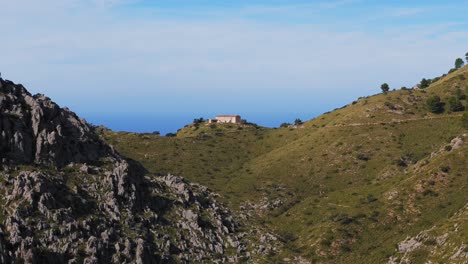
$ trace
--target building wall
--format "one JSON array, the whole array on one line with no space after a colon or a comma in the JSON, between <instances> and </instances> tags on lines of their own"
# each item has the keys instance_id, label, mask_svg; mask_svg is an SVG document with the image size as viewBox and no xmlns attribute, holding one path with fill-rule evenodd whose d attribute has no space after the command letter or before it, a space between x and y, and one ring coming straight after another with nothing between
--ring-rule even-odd
<instances>
[{"instance_id":1,"label":"building wall","mask_svg":"<svg viewBox=\"0 0 468 264\"><path fill-rule=\"evenodd\" d=\"M219 121L217 122L224 123L240 123L240 118L239 116L233 117L228 117L218 116L215 118Z\"/></svg>"}]
</instances>

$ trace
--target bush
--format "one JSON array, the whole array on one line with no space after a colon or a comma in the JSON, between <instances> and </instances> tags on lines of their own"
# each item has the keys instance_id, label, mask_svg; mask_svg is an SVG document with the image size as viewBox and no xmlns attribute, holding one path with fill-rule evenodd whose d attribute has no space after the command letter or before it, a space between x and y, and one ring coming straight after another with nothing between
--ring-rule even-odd
<instances>
[{"instance_id":1,"label":"bush","mask_svg":"<svg viewBox=\"0 0 468 264\"><path fill-rule=\"evenodd\" d=\"M360 153L356 155L356 158L360 160L367 161L370 159L366 154Z\"/></svg>"},{"instance_id":2,"label":"bush","mask_svg":"<svg viewBox=\"0 0 468 264\"><path fill-rule=\"evenodd\" d=\"M158 131L153 131L152 134L155 135L160 135L160 132Z\"/></svg>"},{"instance_id":3,"label":"bush","mask_svg":"<svg viewBox=\"0 0 468 264\"><path fill-rule=\"evenodd\" d=\"M174 133L168 133L167 132L166 137L174 137L177 135Z\"/></svg>"},{"instance_id":4,"label":"bush","mask_svg":"<svg viewBox=\"0 0 468 264\"><path fill-rule=\"evenodd\" d=\"M297 118L296 118L294 122L294 123L297 127L297 125L302 125L303 123L303 121L301 119Z\"/></svg>"},{"instance_id":5,"label":"bush","mask_svg":"<svg viewBox=\"0 0 468 264\"><path fill-rule=\"evenodd\" d=\"M440 169L442 172L447 173L450 171L450 167L448 166L441 166Z\"/></svg>"},{"instance_id":6,"label":"bush","mask_svg":"<svg viewBox=\"0 0 468 264\"><path fill-rule=\"evenodd\" d=\"M448 99L448 102L450 111L455 112L459 112L464 110L465 108L458 98L454 96Z\"/></svg>"},{"instance_id":7,"label":"bush","mask_svg":"<svg viewBox=\"0 0 468 264\"><path fill-rule=\"evenodd\" d=\"M386 106L391 110L396 110L396 109L395 105L387 101L385 102L384 103L385 107Z\"/></svg>"},{"instance_id":8,"label":"bush","mask_svg":"<svg viewBox=\"0 0 468 264\"><path fill-rule=\"evenodd\" d=\"M383 83L381 86L381 89L383 93L387 93L390 89L389 85L387 83Z\"/></svg>"},{"instance_id":9,"label":"bush","mask_svg":"<svg viewBox=\"0 0 468 264\"><path fill-rule=\"evenodd\" d=\"M456 69L460 69L462 66L463 68L464 62L462 58L457 58L455 61L455 67Z\"/></svg>"},{"instance_id":10,"label":"bush","mask_svg":"<svg viewBox=\"0 0 468 264\"><path fill-rule=\"evenodd\" d=\"M349 216L348 214L344 213L340 213L332 216L332 220L335 222L339 222L342 225L346 225L351 224L354 220L354 218Z\"/></svg>"},{"instance_id":11,"label":"bush","mask_svg":"<svg viewBox=\"0 0 468 264\"><path fill-rule=\"evenodd\" d=\"M448 71L449 74L456 71L458 69L455 68L453 68Z\"/></svg>"},{"instance_id":12,"label":"bush","mask_svg":"<svg viewBox=\"0 0 468 264\"><path fill-rule=\"evenodd\" d=\"M193 123L196 125L199 124L203 123L205 121L204 118L201 117L199 118L194 119Z\"/></svg>"},{"instance_id":13,"label":"bush","mask_svg":"<svg viewBox=\"0 0 468 264\"><path fill-rule=\"evenodd\" d=\"M369 194L366 198L367 202L369 203L377 201L378 199L371 194Z\"/></svg>"},{"instance_id":14,"label":"bush","mask_svg":"<svg viewBox=\"0 0 468 264\"><path fill-rule=\"evenodd\" d=\"M425 190L421 193L425 196L429 196L427 195L435 197L439 195L438 194L432 190L431 189L427 189Z\"/></svg>"},{"instance_id":15,"label":"bush","mask_svg":"<svg viewBox=\"0 0 468 264\"><path fill-rule=\"evenodd\" d=\"M429 110L430 111L433 113L440 113L444 112L444 107L445 103L441 101L440 97L436 95L433 96L427 99L426 103Z\"/></svg>"},{"instance_id":16,"label":"bush","mask_svg":"<svg viewBox=\"0 0 468 264\"><path fill-rule=\"evenodd\" d=\"M288 123L284 122L286 123L283 123L279 126L282 128L286 128L290 126L292 124Z\"/></svg>"},{"instance_id":17,"label":"bush","mask_svg":"<svg viewBox=\"0 0 468 264\"><path fill-rule=\"evenodd\" d=\"M431 81L432 80L423 78L420 83L419 86L420 89L424 89L428 87L429 87L430 83L431 85Z\"/></svg>"},{"instance_id":18,"label":"bush","mask_svg":"<svg viewBox=\"0 0 468 264\"><path fill-rule=\"evenodd\" d=\"M291 242L297 240L298 237L293 233L288 231L280 231L279 233L279 237L281 241L286 243Z\"/></svg>"}]
</instances>

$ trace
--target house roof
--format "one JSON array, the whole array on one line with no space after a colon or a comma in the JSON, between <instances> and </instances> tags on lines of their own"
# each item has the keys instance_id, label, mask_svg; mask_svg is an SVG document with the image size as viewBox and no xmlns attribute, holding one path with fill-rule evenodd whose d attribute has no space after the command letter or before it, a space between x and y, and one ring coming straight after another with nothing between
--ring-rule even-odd
<instances>
[{"instance_id":1,"label":"house roof","mask_svg":"<svg viewBox=\"0 0 468 264\"><path fill-rule=\"evenodd\" d=\"M221 115L217 115L216 118L221 117L240 117L240 115L226 114L219 114Z\"/></svg>"}]
</instances>

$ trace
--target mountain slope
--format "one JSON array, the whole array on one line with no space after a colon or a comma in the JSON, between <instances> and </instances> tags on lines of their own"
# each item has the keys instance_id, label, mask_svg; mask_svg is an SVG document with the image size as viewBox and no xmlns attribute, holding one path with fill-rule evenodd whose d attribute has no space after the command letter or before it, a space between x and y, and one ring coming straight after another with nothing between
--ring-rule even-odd
<instances>
[{"instance_id":1,"label":"mountain slope","mask_svg":"<svg viewBox=\"0 0 468 264\"><path fill-rule=\"evenodd\" d=\"M179 177L168 175L160 177L148 174L142 166L121 156L98 137L93 128L67 109L63 109L43 95L31 96L23 86L0 79L0 209L0 263L147 263L236 262L253 256L249 251L255 249L249 241L250 237L263 234L242 225L239 219L215 199L216 195L203 186L190 183Z\"/></svg>"},{"instance_id":2,"label":"mountain slope","mask_svg":"<svg viewBox=\"0 0 468 264\"><path fill-rule=\"evenodd\" d=\"M436 224L447 220L447 216L459 211L466 204L467 163L464 133L468 133L461 123L460 112L450 112L447 104L445 113L435 114L427 110L426 101L435 94L447 102L447 98L465 92L468 85L468 66L436 79L428 89L407 89L361 98L350 104L312 119L297 127L270 129L264 128L239 130L222 126L193 129L184 128L174 139L155 135L104 131L103 137L126 155L142 162L154 173L176 171L194 181L208 185L221 194L233 209L252 216L260 223L277 233L293 254L300 255L312 261L339 263L379 263L387 261L394 253L395 245L408 235L412 236ZM430 189L419 191L420 180L436 181L427 177L447 165L443 163L451 163L451 173L458 175L440 187L440 191ZM451 141L458 136L462 146L431 160L432 153L451 148ZM387 199L387 195L393 191L403 194L395 205ZM271 261L289 257L287 253L269 257ZM415 170L425 163L430 170ZM168 153L164 157L153 153Z\"/></svg>"}]
</instances>

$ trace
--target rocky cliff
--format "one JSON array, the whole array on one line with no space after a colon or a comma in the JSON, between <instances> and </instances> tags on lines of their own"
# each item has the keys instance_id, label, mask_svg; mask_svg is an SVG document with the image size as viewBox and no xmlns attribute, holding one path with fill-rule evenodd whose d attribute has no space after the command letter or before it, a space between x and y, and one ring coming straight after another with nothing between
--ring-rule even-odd
<instances>
[{"instance_id":1,"label":"rocky cliff","mask_svg":"<svg viewBox=\"0 0 468 264\"><path fill-rule=\"evenodd\" d=\"M241 239L245 234L238 232L239 224L227 209L216 201L216 196L205 187L187 182L182 178L170 175L162 177L148 175L140 165L128 161L103 142L94 132L92 127L69 110L59 106L43 95L32 95L21 85L0 79L0 264L7 263L118 263L235 262L248 255Z\"/></svg>"}]
</instances>

